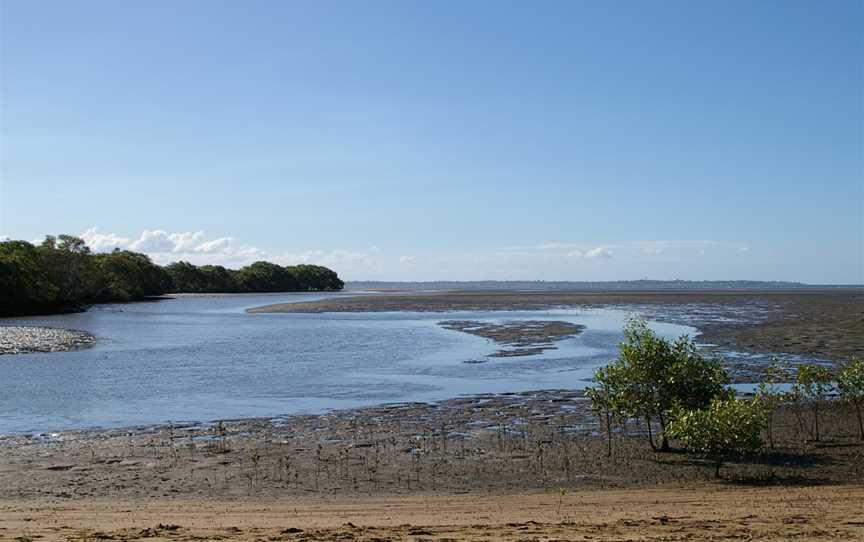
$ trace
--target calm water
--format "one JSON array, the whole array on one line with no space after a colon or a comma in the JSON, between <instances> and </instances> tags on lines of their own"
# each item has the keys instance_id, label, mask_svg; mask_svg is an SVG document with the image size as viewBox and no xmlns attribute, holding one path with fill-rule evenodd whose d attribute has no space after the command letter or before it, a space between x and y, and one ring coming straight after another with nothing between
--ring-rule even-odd
<instances>
[{"instance_id":1,"label":"calm water","mask_svg":"<svg viewBox=\"0 0 864 542\"><path fill-rule=\"evenodd\" d=\"M42 325L85 330L97 336L96 347L75 352L0 356L0 433L36 432L95 427L113 427L289 414L388 402L427 401L468 394L554 388L583 388L593 369L614 358L626 312L609 311L403 313L297 315L244 313L247 308L280 302L306 300L342 294L269 294L217 297L190 297L151 303L99 306L85 313L52 317L0 319L0 325ZM532 357L496 359L480 364L464 364L493 353L498 347L482 338L440 328L437 321L455 318L495 321L518 319L561 319L588 326L581 335L558 343L559 349ZM672 337L696 331L686 326L651 323L660 335Z\"/></svg>"}]
</instances>

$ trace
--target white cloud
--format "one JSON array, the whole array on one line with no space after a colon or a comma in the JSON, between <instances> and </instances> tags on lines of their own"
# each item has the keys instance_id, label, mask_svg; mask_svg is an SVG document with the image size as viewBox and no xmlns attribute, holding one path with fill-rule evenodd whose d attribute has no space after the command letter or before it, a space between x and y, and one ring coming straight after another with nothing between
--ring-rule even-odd
<instances>
[{"instance_id":1,"label":"white cloud","mask_svg":"<svg viewBox=\"0 0 864 542\"><path fill-rule=\"evenodd\" d=\"M112 233L99 233L95 227L87 230L79 236L83 239L93 252L107 252L117 248L127 248L131 242L129 238L118 236Z\"/></svg>"},{"instance_id":2,"label":"white cloud","mask_svg":"<svg viewBox=\"0 0 864 542\"><path fill-rule=\"evenodd\" d=\"M617 257L635 259L656 258L661 256L665 259L680 259L705 254L709 252L723 253L731 251L746 252L747 248L742 243L704 240L652 240L650 241L626 241L609 244L597 245L575 242L546 242L541 244L520 246L510 246L499 248L498 252L507 254L549 258L557 257L564 258L584 258L588 259Z\"/></svg>"},{"instance_id":3,"label":"white cloud","mask_svg":"<svg viewBox=\"0 0 864 542\"><path fill-rule=\"evenodd\" d=\"M130 244L128 248L132 250L147 253L166 253L173 252L176 246L176 242L171 238L171 234L162 230L146 230L142 233L140 238Z\"/></svg>"},{"instance_id":4,"label":"white cloud","mask_svg":"<svg viewBox=\"0 0 864 542\"><path fill-rule=\"evenodd\" d=\"M346 280L483 280L487 279L552 280L608 280L646 276L665 278L685 275L691 278L725 277L718 275L722 269L729 275L746 275L747 269L731 274L733 260L742 265L746 258L731 257L749 252L749 247L740 242L693 240L622 241L613 243L548 241L521 246L467 248L462 250L392 253L378 246L350 248L318 247L272 254L258 247L243 244L233 235L210 238L202 231L172 232L160 229L148 229L136 236L105 233L91 227L81 235L94 252L106 252L116 248L142 251L160 265L183 260L199 265L213 264L236 268L261 260L287 265L306 263L324 265L333 269Z\"/></svg>"},{"instance_id":5,"label":"white cloud","mask_svg":"<svg viewBox=\"0 0 864 542\"><path fill-rule=\"evenodd\" d=\"M309 250L303 252L294 254L292 253L288 253L274 257L274 262L285 265L289 265L306 264L321 261L324 259L324 252L320 250Z\"/></svg>"},{"instance_id":6,"label":"white cloud","mask_svg":"<svg viewBox=\"0 0 864 542\"><path fill-rule=\"evenodd\" d=\"M234 244L234 237L223 237L204 242L194 247L193 251L207 254L230 253Z\"/></svg>"},{"instance_id":7,"label":"white cloud","mask_svg":"<svg viewBox=\"0 0 864 542\"><path fill-rule=\"evenodd\" d=\"M0 242L10 241L9 240L11 239L9 237L4 235L0 235Z\"/></svg>"},{"instance_id":8,"label":"white cloud","mask_svg":"<svg viewBox=\"0 0 864 542\"><path fill-rule=\"evenodd\" d=\"M523 245L507 246L499 248L501 251L516 252L536 252L540 251L551 252L559 252L563 250L573 249L583 247L584 243L547 242L545 243L530 245Z\"/></svg>"},{"instance_id":9,"label":"white cloud","mask_svg":"<svg viewBox=\"0 0 864 542\"><path fill-rule=\"evenodd\" d=\"M613 254L612 250L606 246L599 246L585 252L584 256L587 258L612 258Z\"/></svg>"},{"instance_id":10,"label":"white cloud","mask_svg":"<svg viewBox=\"0 0 864 542\"><path fill-rule=\"evenodd\" d=\"M312 264L324 265L335 270L341 275L354 279L364 277L375 277L385 270L393 271L398 260L394 258L390 260L390 265L384 262L386 258L377 247L371 247L365 251L356 251L341 249L336 249L328 251L316 249L297 253L287 253L272 257L271 261L283 265Z\"/></svg>"},{"instance_id":11,"label":"white cloud","mask_svg":"<svg viewBox=\"0 0 864 542\"><path fill-rule=\"evenodd\" d=\"M654 240L650 241L634 241L623 244L638 249L643 253L653 255L671 252L702 251L713 249L738 249L743 246L742 243L721 241L703 240Z\"/></svg>"},{"instance_id":12,"label":"white cloud","mask_svg":"<svg viewBox=\"0 0 864 542\"><path fill-rule=\"evenodd\" d=\"M158 263L165 264L180 260L186 260L199 265L207 264L241 266L257 260L266 259L268 255L266 251L255 247L237 244L234 237L224 237L208 240L203 231L187 232L170 232L158 229L144 230L138 238L134 239L111 233L101 233L94 227L85 231L81 236L93 252L110 252L116 248L136 251L145 253Z\"/></svg>"},{"instance_id":13,"label":"white cloud","mask_svg":"<svg viewBox=\"0 0 864 542\"><path fill-rule=\"evenodd\" d=\"M188 232L169 234L169 237L175 244L171 252L186 252L190 251L198 245L205 237L204 231L199 231L197 232Z\"/></svg>"}]
</instances>

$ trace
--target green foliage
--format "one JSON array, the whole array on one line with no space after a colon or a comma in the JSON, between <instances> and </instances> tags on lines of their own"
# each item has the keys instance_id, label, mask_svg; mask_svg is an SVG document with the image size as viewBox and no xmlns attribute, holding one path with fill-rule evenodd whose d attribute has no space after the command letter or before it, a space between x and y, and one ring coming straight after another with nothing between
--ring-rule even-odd
<instances>
[{"instance_id":1,"label":"green foliage","mask_svg":"<svg viewBox=\"0 0 864 542\"><path fill-rule=\"evenodd\" d=\"M172 287L169 291L192 293L206 292L210 290L202 289L202 285L206 284L206 280L204 275L199 268L192 264L184 261L179 261L166 266L165 270L171 278Z\"/></svg>"},{"instance_id":2,"label":"green foliage","mask_svg":"<svg viewBox=\"0 0 864 542\"><path fill-rule=\"evenodd\" d=\"M787 382L791 381L791 371L787 363L775 357L771 363L765 370L757 390L758 395L766 399L771 398L777 398L782 401L787 394L781 390L780 385Z\"/></svg>"},{"instance_id":3,"label":"green foliage","mask_svg":"<svg viewBox=\"0 0 864 542\"><path fill-rule=\"evenodd\" d=\"M57 294L57 286L53 284L40 264L40 257L35 246L24 241L8 241L0 243L0 290L3 294L0 298L0 315L26 314L32 312L39 312L53 304Z\"/></svg>"},{"instance_id":4,"label":"green foliage","mask_svg":"<svg viewBox=\"0 0 864 542\"><path fill-rule=\"evenodd\" d=\"M833 379L831 372L825 366L808 364L803 364L797 367L796 381L792 389L805 400L816 400L823 401L831 390Z\"/></svg>"},{"instance_id":5,"label":"green foliage","mask_svg":"<svg viewBox=\"0 0 864 542\"><path fill-rule=\"evenodd\" d=\"M853 401L860 401L864 400L864 359L853 357L850 361L843 365L837 376L837 385L841 398Z\"/></svg>"},{"instance_id":6,"label":"green foliage","mask_svg":"<svg viewBox=\"0 0 864 542\"><path fill-rule=\"evenodd\" d=\"M296 291L300 290L300 286L295 276L286 268L269 262L258 261L237 271L236 279L240 290L246 292L277 292Z\"/></svg>"},{"instance_id":7,"label":"green foliage","mask_svg":"<svg viewBox=\"0 0 864 542\"><path fill-rule=\"evenodd\" d=\"M676 409L667 429L670 436L679 440L687 451L704 454L715 461L715 475L719 477L721 464L730 458L756 452L762 449L763 445L761 435L765 422L765 407L756 399L747 401L728 397L713 399L706 408L695 410Z\"/></svg>"},{"instance_id":8,"label":"green foliage","mask_svg":"<svg viewBox=\"0 0 864 542\"><path fill-rule=\"evenodd\" d=\"M758 385L756 396L765 409L766 415L766 429L770 447L774 449L774 418L776 410L784 403L792 399L791 394L787 392L782 391L780 385L791 381L791 372L787 364L776 358L765 371L762 379Z\"/></svg>"},{"instance_id":9,"label":"green foliage","mask_svg":"<svg viewBox=\"0 0 864 542\"><path fill-rule=\"evenodd\" d=\"M82 239L68 235L48 236L38 247L23 241L4 241L0 243L0 316L45 313L79 309L84 305L95 302L132 301L171 292L210 292L217 293L340 290L344 285L335 272L325 267L312 265L285 267L267 262L258 262L236 271L213 265L197 267L187 262L179 262L163 267L155 264L144 254L122 250L104 254L93 254Z\"/></svg>"},{"instance_id":10,"label":"green foliage","mask_svg":"<svg viewBox=\"0 0 864 542\"><path fill-rule=\"evenodd\" d=\"M57 289L55 296L55 303L62 306L76 306L94 297L98 287L98 278L95 263L88 248L82 239L67 235L61 235L57 238L49 235L37 249L39 256L39 265L50 281Z\"/></svg>"},{"instance_id":11,"label":"green foliage","mask_svg":"<svg viewBox=\"0 0 864 542\"><path fill-rule=\"evenodd\" d=\"M620 346L619 357L600 373L600 391L605 386L610 387L608 393L614 396L614 408L629 417L644 418L648 427L652 448L654 443L651 431L653 421L658 421L661 427L662 449L668 450L668 440L665 429L674 408L695 410L706 406L714 399L728 394L725 387L729 379L719 360L706 358L689 337L684 336L672 342L657 336L647 325L644 320L634 319L628 322L624 330L625 340Z\"/></svg>"},{"instance_id":12,"label":"green foliage","mask_svg":"<svg viewBox=\"0 0 864 542\"><path fill-rule=\"evenodd\" d=\"M837 376L837 388L841 399L853 405L856 411L859 429L859 437L864 441L864 419L862 419L862 410L864 410L864 359L853 357L850 361L843 365Z\"/></svg>"},{"instance_id":13,"label":"green foliage","mask_svg":"<svg viewBox=\"0 0 864 542\"><path fill-rule=\"evenodd\" d=\"M197 267L187 262L179 262L166 266L166 270L171 276L173 283L173 291L193 293L273 292L298 291L339 291L345 286L335 272L325 267L316 265L280 266L269 262L259 261L235 271L219 266L210 265Z\"/></svg>"},{"instance_id":14,"label":"green foliage","mask_svg":"<svg viewBox=\"0 0 864 542\"><path fill-rule=\"evenodd\" d=\"M303 264L285 268L296 277L300 291L306 291L327 290L336 291L341 290L344 286L344 282L340 280L335 272L326 267L315 265Z\"/></svg>"},{"instance_id":15,"label":"green foliage","mask_svg":"<svg viewBox=\"0 0 864 542\"><path fill-rule=\"evenodd\" d=\"M627 416L627 408L625 390L627 386L626 375L621 364L611 364L595 371L594 376L595 387L587 388L585 394L592 402L592 409L603 421L607 437L607 456L612 456L613 450L613 426L625 420Z\"/></svg>"},{"instance_id":16,"label":"green foliage","mask_svg":"<svg viewBox=\"0 0 864 542\"><path fill-rule=\"evenodd\" d=\"M238 291L238 285L235 272L228 269L222 266L214 265L206 265L198 268L202 282L200 291L225 293Z\"/></svg>"},{"instance_id":17,"label":"green foliage","mask_svg":"<svg viewBox=\"0 0 864 542\"><path fill-rule=\"evenodd\" d=\"M678 407L690 409L700 409L718 397L727 397L731 393L725 387L729 382L729 377L718 358L708 357L699 351L694 341L686 336L677 339L673 344L673 351L672 362L665 375L665 384L661 389L667 395L661 405L665 408L673 408Z\"/></svg>"},{"instance_id":18,"label":"green foliage","mask_svg":"<svg viewBox=\"0 0 864 542\"><path fill-rule=\"evenodd\" d=\"M797 399L805 401L810 404L813 416L813 437L816 442L820 440L819 410L821 405L826 399L833 386L833 377L830 371L825 367L820 365L803 364L797 367L796 379L793 385L793 394Z\"/></svg>"},{"instance_id":19,"label":"green foliage","mask_svg":"<svg viewBox=\"0 0 864 542\"><path fill-rule=\"evenodd\" d=\"M98 301L124 301L139 300L149 296L158 296L172 287L172 281L170 275L162 268L151 261L149 257L143 254L127 251L116 250L113 252L94 256L99 273L99 288L94 298Z\"/></svg>"}]
</instances>

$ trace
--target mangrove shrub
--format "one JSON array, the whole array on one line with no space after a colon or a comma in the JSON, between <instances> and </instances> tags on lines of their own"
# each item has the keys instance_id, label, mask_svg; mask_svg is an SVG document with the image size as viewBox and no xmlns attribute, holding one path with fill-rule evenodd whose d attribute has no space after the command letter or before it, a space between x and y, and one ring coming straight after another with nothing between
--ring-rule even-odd
<instances>
[{"instance_id":1,"label":"mangrove shrub","mask_svg":"<svg viewBox=\"0 0 864 542\"><path fill-rule=\"evenodd\" d=\"M676 409L667 430L669 434L680 441L686 450L703 454L715 462L715 477L719 478L722 464L732 458L759 451L763 445L761 435L765 417L763 405L757 399L744 400L727 397L713 399L707 407L697 410Z\"/></svg>"},{"instance_id":2,"label":"mangrove shrub","mask_svg":"<svg viewBox=\"0 0 864 542\"><path fill-rule=\"evenodd\" d=\"M663 452L670 449L666 430L673 409L697 410L710 404L713 399L727 395L725 387L729 379L719 360L704 356L689 337L683 336L674 341L658 337L642 319L631 319L626 325L624 331L625 340L621 343L618 358L606 368L596 373L597 393L596 406L602 409L606 408L599 400L607 402L615 413L621 413L627 417L644 419L648 430L648 437L652 447L656 449L652 427L655 422L659 423L661 443L659 447Z\"/></svg>"}]
</instances>

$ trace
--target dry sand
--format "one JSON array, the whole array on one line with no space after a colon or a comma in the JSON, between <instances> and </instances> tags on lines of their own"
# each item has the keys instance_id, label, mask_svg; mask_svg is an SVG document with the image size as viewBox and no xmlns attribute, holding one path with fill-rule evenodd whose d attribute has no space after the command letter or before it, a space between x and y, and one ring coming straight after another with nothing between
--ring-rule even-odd
<instances>
[{"instance_id":1,"label":"dry sand","mask_svg":"<svg viewBox=\"0 0 864 542\"><path fill-rule=\"evenodd\" d=\"M19 501L0 502L0 538L10 540L232 540L255 541L299 540L380 541L508 540L517 541L550 540L635 541L660 540L864 540L864 485L797 488L719 488L711 485L684 489L603 490L574 492L563 495L559 492L502 494L432 495L354 499L338 498L245 499L231 500L159 500L143 501L91 500L57 503Z\"/></svg>"}]
</instances>

